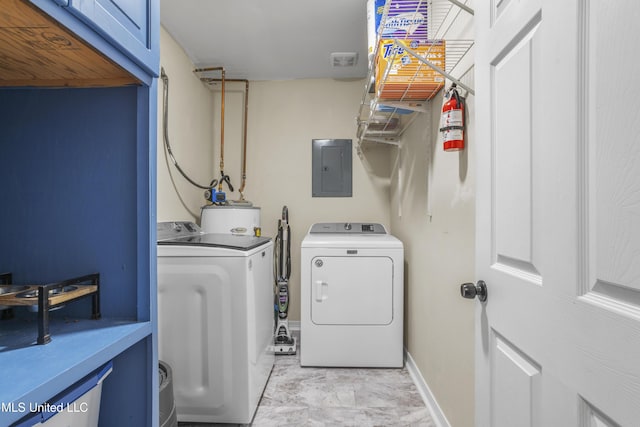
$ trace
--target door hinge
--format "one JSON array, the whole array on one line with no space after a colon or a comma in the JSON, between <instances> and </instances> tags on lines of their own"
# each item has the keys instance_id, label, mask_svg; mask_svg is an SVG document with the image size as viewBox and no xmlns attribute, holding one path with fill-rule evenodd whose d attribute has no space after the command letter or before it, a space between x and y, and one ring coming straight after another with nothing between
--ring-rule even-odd
<instances>
[{"instance_id":1,"label":"door hinge","mask_svg":"<svg viewBox=\"0 0 640 427\"><path fill-rule=\"evenodd\" d=\"M69 0L52 0L58 5L64 7L68 7L69 5Z\"/></svg>"}]
</instances>

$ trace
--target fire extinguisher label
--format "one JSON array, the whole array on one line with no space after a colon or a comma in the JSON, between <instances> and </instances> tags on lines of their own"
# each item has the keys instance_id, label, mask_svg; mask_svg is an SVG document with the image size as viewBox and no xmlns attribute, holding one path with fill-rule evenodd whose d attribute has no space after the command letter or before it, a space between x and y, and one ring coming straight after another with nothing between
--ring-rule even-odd
<instances>
[{"instance_id":1,"label":"fire extinguisher label","mask_svg":"<svg viewBox=\"0 0 640 427\"><path fill-rule=\"evenodd\" d=\"M463 117L462 110L449 110L442 113L441 120L441 128L444 128L452 126L463 126Z\"/></svg>"},{"instance_id":2,"label":"fire extinguisher label","mask_svg":"<svg viewBox=\"0 0 640 427\"><path fill-rule=\"evenodd\" d=\"M463 140L463 130L459 129L451 129L443 131L443 140L444 142L457 140Z\"/></svg>"}]
</instances>

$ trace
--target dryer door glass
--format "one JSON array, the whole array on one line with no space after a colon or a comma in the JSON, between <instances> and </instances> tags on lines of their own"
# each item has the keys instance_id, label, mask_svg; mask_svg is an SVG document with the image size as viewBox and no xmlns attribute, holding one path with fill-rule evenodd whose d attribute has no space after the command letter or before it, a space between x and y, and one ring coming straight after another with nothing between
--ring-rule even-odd
<instances>
[{"instance_id":1,"label":"dryer door glass","mask_svg":"<svg viewBox=\"0 0 640 427\"><path fill-rule=\"evenodd\" d=\"M317 257L312 260L311 272L311 319L313 323L321 325L388 325L393 321L393 263L390 257L364 257Z\"/></svg>"}]
</instances>

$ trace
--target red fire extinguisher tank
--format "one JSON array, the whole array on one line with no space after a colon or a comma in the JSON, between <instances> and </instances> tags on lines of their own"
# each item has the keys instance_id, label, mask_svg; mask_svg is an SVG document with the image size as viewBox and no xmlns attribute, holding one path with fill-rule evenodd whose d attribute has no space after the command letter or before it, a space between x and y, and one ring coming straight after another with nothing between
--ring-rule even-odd
<instances>
[{"instance_id":1,"label":"red fire extinguisher tank","mask_svg":"<svg viewBox=\"0 0 640 427\"><path fill-rule=\"evenodd\" d=\"M443 103L440 130L443 136L443 147L444 151L458 151L463 150L465 146L464 139L464 99L458 92L454 83L451 87L445 98L448 97L448 100Z\"/></svg>"}]
</instances>

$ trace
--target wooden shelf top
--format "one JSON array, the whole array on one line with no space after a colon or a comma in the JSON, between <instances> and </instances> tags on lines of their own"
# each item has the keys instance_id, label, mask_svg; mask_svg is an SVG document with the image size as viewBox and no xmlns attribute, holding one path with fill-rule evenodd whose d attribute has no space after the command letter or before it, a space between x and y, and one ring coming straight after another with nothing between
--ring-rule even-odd
<instances>
[{"instance_id":1,"label":"wooden shelf top","mask_svg":"<svg viewBox=\"0 0 640 427\"><path fill-rule=\"evenodd\" d=\"M18 0L4 0L0 12L0 87L25 86L48 87L108 87L140 84L139 80L101 54L35 7L24 1Z\"/></svg>"}]
</instances>

